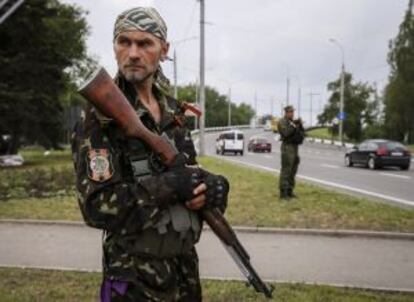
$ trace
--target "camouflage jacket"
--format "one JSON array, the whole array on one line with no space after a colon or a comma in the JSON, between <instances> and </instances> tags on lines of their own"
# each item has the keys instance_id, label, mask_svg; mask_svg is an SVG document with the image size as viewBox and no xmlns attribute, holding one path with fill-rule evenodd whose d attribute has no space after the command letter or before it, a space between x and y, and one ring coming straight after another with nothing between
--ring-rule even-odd
<instances>
[{"instance_id":1,"label":"camouflage jacket","mask_svg":"<svg viewBox=\"0 0 414 302\"><path fill-rule=\"evenodd\" d=\"M75 130L72 136L72 151L77 181L78 201L85 223L92 227L103 229L105 233L103 244L104 254L104 272L106 276L117 279L132 280L140 275L138 266L146 267L147 263L135 258L131 249L135 242L138 235L145 229L158 224L167 205L159 199L165 198L171 193L167 190L163 193L164 187L157 177L157 173L152 173L150 185L144 186L135 181L129 157L132 144L138 145L138 151L150 157L152 153L141 141L127 139L113 121L103 116L92 107L86 111L85 118L75 126ZM177 101L165 95L154 86L154 92L160 104L162 115L160 123L155 123L149 112L142 106L135 95L118 81L118 85L133 105L144 124L151 130L160 134L164 133L174 142L177 150L186 154L190 165L196 164L195 158L196 154L189 130L185 126L177 124L177 120L185 121ZM162 283L162 279L157 280Z\"/></svg>"},{"instance_id":2,"label":"camouflage jacket","mask_svg":"<svg viewBox=\"0 0 414 302\"><path fill-rule=\"evenodd\" d=\"M278 126L278 130L280 135L280 139L285 143L292 144L301 144L303 140L304 136L304 133L303 126L298 124L298 125L293 121L284 117L283 118L279 120Z\"/></svg>"}]
</instances>

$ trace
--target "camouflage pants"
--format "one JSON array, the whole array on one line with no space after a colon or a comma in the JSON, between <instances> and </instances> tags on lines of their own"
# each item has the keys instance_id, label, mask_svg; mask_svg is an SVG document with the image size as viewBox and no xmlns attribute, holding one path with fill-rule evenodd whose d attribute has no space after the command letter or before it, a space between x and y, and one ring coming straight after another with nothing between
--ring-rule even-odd
<instances>
[{"instance_id":1,"label":"camouflage pants","mask_svg":"<svg viewBox=\"0 0 414 302\"><path fill-rule=\"evenodd\" d=\"M137 278L133 281L128 283L127 289L125 294L121 295L114 290L112 292L112 297L111 301L116 302L120 301L147 302L197 302L202 301L198 267L198 258L195 249L188 254L182 256L164 260L146 259L139 261L135 258L135 263L142 262L137 268Z\"/></svg>"},{"instance_id":2,"label":"camouflage pants","mask_svg":"<svg viewBox=\"0 0 414 302\"><path fill-rule=\"evenodd\" d=\"M298 145L282 143L281 146L281 168L279 184L279 190L293 190L295 186L295 176L297 172L300 160L298 153Z\"/></svg>"}]
</instances>

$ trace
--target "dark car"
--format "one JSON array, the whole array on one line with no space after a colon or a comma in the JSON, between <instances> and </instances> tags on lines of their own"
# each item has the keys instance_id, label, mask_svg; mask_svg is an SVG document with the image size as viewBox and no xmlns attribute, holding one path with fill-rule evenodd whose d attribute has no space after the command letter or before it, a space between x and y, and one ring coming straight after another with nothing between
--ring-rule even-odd
<instances>
[{"instance_id":1,"label":"dark car","mask_svg":"<svg viewBox=\"0 0 414 302\"><path fill-rule=\"evenodd\" d=\"M248 151L251 152L268 152L270 153L272 149L272 145L271 144L267 139L263 138L252 138L249 140L248 147Z\"/></svg>"},{"instance_id":2,"label":"dark car","mask_svg":"<svg viewBox=\"0 0 414 302\"><path fill-rule=\"evenodd\" d=\"M403 170L407 170L410 168L411 158L411 154L407 147L398 142L389 140L373 139L364 141L359 145L354 147L345 154L345 162L346 166L350 167L357 164L366 166L371 169L375 169L387 166L398 166Z\"/></svg>"}]
</instances>

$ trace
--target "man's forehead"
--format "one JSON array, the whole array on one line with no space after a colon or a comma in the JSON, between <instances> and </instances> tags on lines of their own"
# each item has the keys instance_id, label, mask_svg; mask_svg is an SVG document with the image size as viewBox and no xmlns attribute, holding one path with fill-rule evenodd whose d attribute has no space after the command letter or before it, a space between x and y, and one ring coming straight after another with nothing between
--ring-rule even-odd
<instances>
[{"instance_id":1,"label":"man's forehead","mask_svg":"<svg viewBox=\"0 0 414 302\"><path fill-rule=\"evenodd\" d=\"M120 33L118 34L117 39L123 38L127 38L133 40L147 40L145 39L157 40L161 41L159 38L150 33L141 31L135 29L131 29Z\"/></svg>"}]
</instances>

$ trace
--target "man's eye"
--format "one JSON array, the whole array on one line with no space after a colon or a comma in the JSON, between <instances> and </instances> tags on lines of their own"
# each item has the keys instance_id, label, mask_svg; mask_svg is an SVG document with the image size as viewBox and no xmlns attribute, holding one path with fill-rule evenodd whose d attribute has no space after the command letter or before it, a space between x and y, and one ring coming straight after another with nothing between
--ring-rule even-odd
<instances>
[{"instance_id":1,"label":"man's eye","mask_svg":"<svg viewBox=\"0 0 414 302\"><path fill-rule=\"evenodd\" d=\"M122 46L129 46L130 44L130 42L129 41L125 39L122 39L118 41L118 44Z\"/></svg>"},{"instance_id":2,"label":"man's eye","mask_svg":"<svg viewBox=\"0 0 414 302\"><path fill-rule=\"evenodd\" d=\"M143 41L139 43L139 46L142 47L147 47L151 46L151 42L149 41Z\"/></svg>"}]
</instances>

